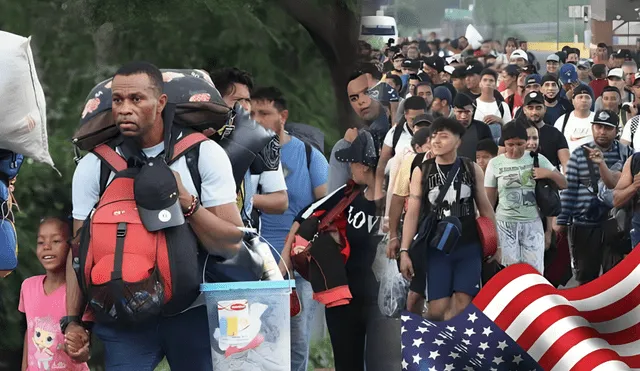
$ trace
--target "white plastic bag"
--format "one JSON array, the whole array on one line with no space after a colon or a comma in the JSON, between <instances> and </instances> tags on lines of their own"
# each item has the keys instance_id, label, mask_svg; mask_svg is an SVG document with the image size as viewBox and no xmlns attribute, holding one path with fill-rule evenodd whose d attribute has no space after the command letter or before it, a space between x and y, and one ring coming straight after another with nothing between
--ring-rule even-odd
<instances>
[{"instance_id":1,"label":"white plastic bag","mask_svg":"<svg viewBox=\"0 0 640 371\"><path fill-rule=\"evenodd\" d=\"M0 102L0 148L19 153L36 161L48 164L53 167L54 163L49 153L46 123L46 104L43 90L37 76L30 44L31 37L27 38L6 32L0 30Z\"/></svg>"},{"instance_id":2,"label":"white plastic bag","mask_svg":"<svg viewBox=\"0 0 640 371\"><path fill-rule=\"evenodd\" d=\"M410 282L405 279L400 272L396 260L387 259L384 272L381 278L378 299L379 308L382 314L389 317L395 318L399 317L401 312L405 309Z\"/></svg>"}]
</instances>

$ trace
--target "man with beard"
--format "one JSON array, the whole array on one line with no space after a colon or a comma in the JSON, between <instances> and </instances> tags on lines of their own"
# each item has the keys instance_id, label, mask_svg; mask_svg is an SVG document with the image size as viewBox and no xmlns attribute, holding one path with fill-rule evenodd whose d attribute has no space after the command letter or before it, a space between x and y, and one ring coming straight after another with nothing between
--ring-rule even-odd
<instances>
[{"instance_id":1,"label":"man with beard","mask_svg":"<svg viewBox=\"0 0 640 371\"><path fill-rule=\"evenodd\" d=\"M385 136L390 127L390 123L385 111L381 103L370 97L367 77L360 71L356 71L350 78L347 87L347 91L350 103L355 112L364 122L365 126L362 130L369 130L375 135L381 138ZM350 144L358 135L358 129L352 128L346 131L344 138L338 141L333 148L329 160L328 193L332 192L344 185L351 177L351 171L348 163L340 162L335 158L335 152L341 149L348 148Z\"/></svg>"},{"instance_id":2,"label":"man with beard","mask_svg":"<svg viewBox=\"0 0 640 371\"><path fill-rule=\"evenodd\" d=\"M539 153L543 154L556 168L560 169L560 165L565 170L570 156L567 141L560 131L553 126L546 124L544 120L546 110L545 101L543 94L535 91L529 93L525 99L527 103L523 107L523 112L524 116L519 119L529 123L537 128L539 133ZM499 153L504 153L504 140L500 141Z\"/></svg>"},{"instance_id":3,"label":"man with beard","mask_svg":"<svg viewBox=\"0 0 640 371\"><path fill-rule=\"evenodd\" d=\"M573 107L570 101L559 95L560 89L559 83L557 77L554 75L548 73L542 78L540 91L544 98L544 103L546 110L544 117L544 122L551 124L554 124L558 118L568 112L572 111Z\"/></svg>"},{"instance_id":4,"label":"man with beard","mask_svg":"<svg viewBox=\"0 0 640 371\"><path fill-rule=\"evenodd\" d=\"M618 116L613 112L604 110L596 113L592 120L592 141L585 143L572 153L567 168L566 175L569 187L561 193L562 211L558 217L554 229L558 233L565 234L568 226L569 230L569 242L576 280L582 285L597 279L601 271L606 274L621 258L620 252L630 247L630 241L609 234L604 227L604 222L608 217L610 208L598 200L598 184L601 180L610 189L615 188L621 175L620 171L612 171L613 167L624 163L634 153L630 148L616 140L618 124Z\"/></svg>"},{"instance_id":5,"label":"man with beard","mask_svg":"<svg viewBox=\"0 0 640 371\"><path fill-rule=\"evenodd\" d=\"M462 137L461 145L458 149L458 155L471 159L475 159L476 155L477 144L480 140L487 139L493 140L493 136L489 127L486 123L473 119L473 113L476 107L473 99L466 94L462 93L456 95L453 105L455 118L461 125L465 127L465 131Z\"/></svg>"}]
</instances>

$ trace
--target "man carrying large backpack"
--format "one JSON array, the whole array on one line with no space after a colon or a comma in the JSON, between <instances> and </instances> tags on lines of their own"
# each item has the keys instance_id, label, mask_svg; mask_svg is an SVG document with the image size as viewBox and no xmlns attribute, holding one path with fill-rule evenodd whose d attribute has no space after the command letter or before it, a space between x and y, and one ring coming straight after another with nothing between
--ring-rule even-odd
<instances>
[{"instance_id":1,"label":"man carrying large backpack","mask_svg":"<svg viewBox=\"0 0 640 371\"><path fill-rule=\"evenodd\" d=\"M198 297L198 256L211 254L225 258L233 257L238 251L244 233L237 228L243 225L236 205L235 184L229 157L219 145L199 134L171 126L173 120L167 110L167 95L163 93L163 76L158 68L146 62L133 62L119 68L111 82L113 119L121 134L115 149L101 144L79 162L73 177L73 202L74 234L79 236L79 265L70 253L67 264L67 316L60 321L68 349L74 342L69 339L81 337L88 341L85 325L80 318L87 302L96 319L93 330L105 347L105 370L120 370L153 371L165 355L172 370L213 370L207 310ZM196 188L183 153L198 149L200 159L215 159L215 161L198 161L198 168L201 179L200 193ZM103 190L101 183L101 163L107 163L112 172ZM171 135L165 132L171 127Z\"/></svg>"}]
</instances>

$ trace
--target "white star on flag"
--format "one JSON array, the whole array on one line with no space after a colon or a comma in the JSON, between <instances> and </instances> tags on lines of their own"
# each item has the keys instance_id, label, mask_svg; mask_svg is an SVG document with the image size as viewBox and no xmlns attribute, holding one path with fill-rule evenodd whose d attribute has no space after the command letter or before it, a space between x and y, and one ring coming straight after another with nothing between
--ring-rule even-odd
<instances>
[{"instance_id":1,"label":"white star on flag","mask_svg":"<svg viewBox=\"0 0 640 371\"><path fill-rule=\"evenodd\" d=\"M419 364L422 359L419 354L417 354L413 356L413 361L415 364Z\"/></svg>"},{"instance_id":2,"label":"white star on flag","mask_svg":"<svg viewBox=\"0 0 640 371\"><path fill-rule=\"evenodd\" d=\"M485 358L484 354L480 353L476 353L478 354L476 356L481 359L484 359Z\"/></svg>"},{"instance_id":3,"label":"white star on flag","mask_svg":"<svg viewBox=\"0 0 640 371\"><path fill-rule=\"evenodd\" d=\"M404 332L408 332L407 331L404 326L401 328L401 334L406 333Z\"/></svg>"},{"instance_id":4,"label":"white star on flag","mask_svg":"<svg viewBox=\"0 0 640 371\"><path fill-rule=\"evenodd\" d=\"M411 319L409 316L406 316L402 315L401 318L402 322L405 322Z\"/></svg>"},{"instance_id":5,"label":"white star on flag","mask_svg":"<svg viewBox=\"0 0 640 371\"><path fill-rule=\"evenodd\" d=\"M428 358L432 358L434 361L439 355L439 351L435 350L437 351L430 351L430 354Z\"/></svg>"},{"instance_id":6,"label":"white star on flag","mask_svg":"<svg viewBox=\"0 0 640 371\"><path fill-rule=\"evenodd\" d=\"M473 328L468 328L467 330L466 328L464 333L465 335L470 337L475 334L475 330L474 332Z\"/></svg>"},{"instance_id":7,"label":"white star on flag","mask_svg":"<svg viewBox=\"0 0 640 371\"><path fill-rule=\"evenodd\" d=\"M446 329L451 332L455 332L456 331L455 327L451 326L446 326Z\"/></svg>"},{"instance_id":8,"label":"white star on flag","mask_svg":"<svg viewBox=\"0 0 640 371\"><path fill-rule=\"evenodd\" d=\"M486 342L481 342L479 346L479 348L483 350L483 351L489 348L488 343Z\"/></svg>"},{"instance_id":9,"label":"white star on flag","mask_svg":"<svg viewBox=\"0 0 640 371\"><path fill-rule=\"evenodd\" d=\"M429 368L429 371L437 371L436 367L434 366L433 366Z\"/></svg>"},{"instance_id":10,"label":"white star on flag","mask_svg":"<svg viewBox=\"0 0 640 371\"><path fill-rule=\"evenodd\" d=\"M420 347L420 345L424 344L424 343L422 339L423 338L417 338L419 339L414 339L413 342L413 346L418 347Z\"/></svg>"},{"instance_id":11,"label":"white star on flag","mask_svg":"<svg viewBox=\"0 0 640 371\"><path fill-rule=\"evenodd\" d=\"M445 342L439 339L435 339L433 342L433 344L435 344L439 346L443 345L444 343Z\"/></svg>"},{"instance_id":12,"label":"white star on flag","mask_svg":"<svg viewBox=\"0 0 640 371\"><path fill-rule=\"evenodd\" d=\"M476 319L477 320L478 317L477 316L475 313L471 313L470 315L469 313L468 321L472 321L470 322L474 323Z\"/></svg>"},{"instance_id":13,"label":"white star on flag","mask_svg":"<svg viewBox=\"0 0 640 371\"><path fill-rule=\"evenodd\" d=\"M491 327L486 327L484 328L483 329L483 335L490 336L491 332L492 333L494 332L489 328Z\"/></svg>"},{"instance_id":14,"label":"white star on flag","mask_svg":"<svg viewBox=\"0 0 640 371\"><path fill-rule=\"evenodd\" d=\"M402 369L404 370L407 369L408 365L408 364L403 358L401 365L402 365Z\"/></svg>"},{"instance_id":15,"label":"white star on flag","mask_svg":"<svg viewBox=\"0 0 640 371\"><path fill-rule=\"evenodd\" d=\"M494 357L493 359L493 363L496 363L498 366L499 364L505 362L502 359L502 357Z\"/></svg>"},{"instance_id":16,"label":"white star on flag","mask_svg":"<svg viewBox=\"0 0 640 371\"><path fill-rule=\"evenodd\" d=\"M502 350L503 350L509 346L506 343L506 341L500 341L498 346L496 347L498 348Z\"/></svg>"},{"instance_id":17,"label":"white star on flag","mask_svg":"<svg viewBox=\"0 0 640 371\"><path fill-rule=\"evenodd\" d=\"M462 339L462 341L464 344L469 346L470 344L471 346L471 342L467 339Z\"/></svg>"},{"instance_id":18,"label":"white star on flag","mask_svg":"<svg viewBox=\"0 0 640 371\"><path fill-rule=\"evenodd\" d=\"M445 367L444 371L453 371L455 369L453 365L454 364L446 364Z\"/></svg>"},{"instance_id":19,"label":"white star on flag","mask_svg":"<svg viewBox=\"0 0 640 371\"><path fill-rule=\"evenodd\" d=\"M454 358L452 359L456 359L460 357L458 353L454 352L450 352L449 357Z\"/></svg>"},{"instance_id":20,"label":"white star on flag","mask_svg":"<svg viewBox=\"0 0 640 371\"><path fill-rule=\"evenodd\" d=\"M418 327L417 331L423 334L426 332L430 332L429 331L427 328L423 327Z\"/></svg>"},{"instance_id":21,"label":"white star on flag","mask_svg":"<svg viewBox=\"0 0 640 371\"><path fill-rule=\"evenodd\" d=\"M523 362L523 360L521 356L522 355L516 355L513 360L512 362L518 364L521 362Z\"/></svg>"}]
</instances>

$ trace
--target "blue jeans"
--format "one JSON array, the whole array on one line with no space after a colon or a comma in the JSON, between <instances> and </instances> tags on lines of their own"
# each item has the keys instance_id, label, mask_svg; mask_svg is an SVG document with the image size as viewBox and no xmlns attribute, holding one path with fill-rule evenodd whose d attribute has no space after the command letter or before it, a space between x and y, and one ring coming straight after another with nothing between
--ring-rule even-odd
<instances>
[{"instance_id":1,"label":"blue jeans","mask_svg":"<svg viewBox=\"0 0 640 371\"><path fill-rule=\"evenodd\" d=\"M105 353L105 371L153 371L165 355L172 371L213 370L207 312L204 305L173 317L161 318L154 322L134 328L121 329L96 323L94 327L94 332L104 345Z\"/></svg>"},{"instance_id":2,"label":"blue jeans","mask_svg":"<svg viewBox=\"0 0 640 371\"><path fill-rule=\"evenodd\" d=\"M290 327L291 325L291 371L307 371L307 366L309 354L309 349L311 334L311 326L319 303L313 299L313 290L310 283L296 273L295 278L296 291L301 303L301 312L295 317L291 318Z\"/></svg>"}]
</instances>

